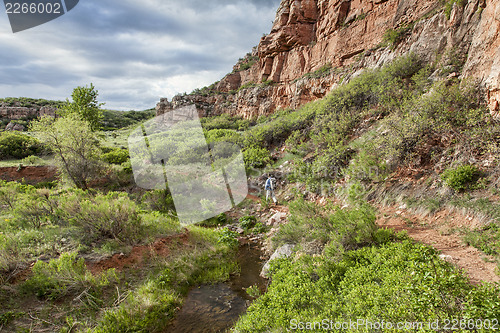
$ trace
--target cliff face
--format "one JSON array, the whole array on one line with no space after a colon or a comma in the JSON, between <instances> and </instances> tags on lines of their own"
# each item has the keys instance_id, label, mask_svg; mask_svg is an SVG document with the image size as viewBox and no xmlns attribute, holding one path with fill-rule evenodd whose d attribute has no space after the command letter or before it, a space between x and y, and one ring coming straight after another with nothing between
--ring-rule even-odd
<instances>
[{"instance_id":1,"label":"cliff face","mask_svg":"<svg viewBox=\"0 0 500 333\"><path fill-rule=\"evenodd\" d=\"M348 79L365 68L380 66L389 61L408 52L417 53L427 60L436 62L440 71L479 80L486 88L492 111L498 111L500 98L500 0L471 0L457 1L409 0L283 0L279 7L271 32L261 40L257 48L236 66L233 71L212 87L195 94L174 97L171 103L163 98L157 106L157 113L160 114L181 105L195 103L202 115L225 113L250 117L271 113L278 108L296 107L325 95L337 84Z\"/></svg>"},{"instance_id":2,"label":"cliff face","mask_svg":"<svg viewBox=\"0 0 500 333\"><path fill-rule=\"evenodd\" d=\"M34 118L46 115L54 117L57 108L53 106L42 106L31 104L28 106L21 106L21 102L8 103L4 103L0 102L0 119L15 120L30 118Z\"/></svg>"}]
</instances>

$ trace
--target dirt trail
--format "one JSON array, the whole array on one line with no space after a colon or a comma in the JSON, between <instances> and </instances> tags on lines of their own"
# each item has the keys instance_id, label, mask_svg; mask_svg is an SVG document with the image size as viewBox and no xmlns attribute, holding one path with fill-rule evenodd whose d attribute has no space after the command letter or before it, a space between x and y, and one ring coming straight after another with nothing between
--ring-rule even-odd
<instances>
[{"instance_id":1,"label":"dirt trail","mask_svg":"<svg viewBox=\"0 0 500 333\"><path fill-rule=\"evenodd\" d=\"M428 245L432 246L440 252L443 259L448 261L466 272L472 284L477 284L482 281L487 282L500 282L500 278L495 272L497 266L492 257L486 255L474 247L465 245L462 240L460 235L453 233L455 228L467 227L469 228L477 226L476 221L470 217L465 217L460 214L451 212L444 210L430 217L426 217L412 213L404 209L396 207L384 207L379 210L377 218L377 224L381 227L388 228L398 231L406 230L408 234L411 238Z\"/></svg>"}]
</instances>

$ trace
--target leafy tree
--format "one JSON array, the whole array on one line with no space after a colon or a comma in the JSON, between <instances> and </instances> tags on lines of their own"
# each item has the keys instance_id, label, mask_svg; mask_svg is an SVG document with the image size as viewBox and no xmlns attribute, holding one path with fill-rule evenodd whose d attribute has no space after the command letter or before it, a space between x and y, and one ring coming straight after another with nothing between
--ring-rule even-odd
<instances>
[{"instance_id":1,"label":"leafy tree","mask_svg":"<svg viewBox=\"0 0 500 333\"><path fill-rule=\"evenodd\" d=\"M67 116L55 119L48 117L44 117L31 123L30 130L36 133L40 140L52 149L60 165L60 169L64 176L70 179L78 188L87 189L89 181L100 175L103 169L103 165L100 158L101 154L99 146L99 142L89 123L75 114L68 114Z\"/></svg>"},{"instance_id":2,"label":"leafy tree","mask_svg":"<svg viewBox=\"0 0 500 333\"><path fill-rule=\"evenodd\" d=\"M91 131L97 131L100 127L101 120L103 116L102 111L100 108L105 103L97 103L98 92L91 82L90 87L86 86L85 87L79 86L74 89L72 95L72 103L67 99L64 105L60 108L58 113L63 117L72 114L76 114L83 120L87 121L90 125Z\"/></svg>"}]
</instances>

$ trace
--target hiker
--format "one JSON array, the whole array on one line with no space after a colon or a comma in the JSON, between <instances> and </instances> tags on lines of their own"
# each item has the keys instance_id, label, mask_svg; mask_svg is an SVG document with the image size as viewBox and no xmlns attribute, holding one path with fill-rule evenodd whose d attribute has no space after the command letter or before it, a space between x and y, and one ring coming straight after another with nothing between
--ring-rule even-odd
<instances>
[{"instance_id":1,"label":"hiker","mask_svg":"<svg viewBox=\"0 0 500 333\"><path fill-rule=\"evenodd\" d=\"M266 197L266 201L268 201L270 196L272 197L274 204L277 204L277 200L274 193L274 183L276 180L276 179L269 176L265 183Z\"/></svg>"}]
</instances>

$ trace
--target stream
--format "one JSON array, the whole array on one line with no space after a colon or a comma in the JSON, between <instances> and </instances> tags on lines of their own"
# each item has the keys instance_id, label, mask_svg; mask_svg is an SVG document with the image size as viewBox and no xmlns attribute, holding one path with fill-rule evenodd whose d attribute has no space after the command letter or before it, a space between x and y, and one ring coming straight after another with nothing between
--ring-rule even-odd
<instances>
[{"instance_id":1,"label":"stream","mask_svg":"<svg viewBox=\"0 0 500 333\"><path fill-rule=\"evenodd\" d=\"M265 291L266 281L259 276L263 263L260 258L261 252L258 244L245 240L240 243L237 260L241 270L241 274L233 276L227 282L210 285L203 285L192 288L187 296L181 309L176 316L165 332L174 333L215 333L224 332L233 326L238 319L246 310L252 298L246 292L243 288L247 288L253 285L257 285L262 293Z\"/></svg>"}]
</instances>

